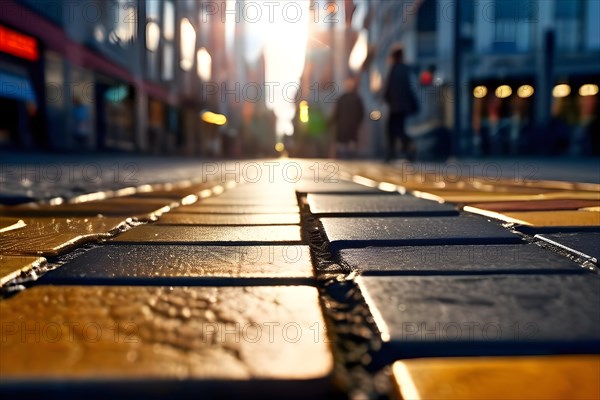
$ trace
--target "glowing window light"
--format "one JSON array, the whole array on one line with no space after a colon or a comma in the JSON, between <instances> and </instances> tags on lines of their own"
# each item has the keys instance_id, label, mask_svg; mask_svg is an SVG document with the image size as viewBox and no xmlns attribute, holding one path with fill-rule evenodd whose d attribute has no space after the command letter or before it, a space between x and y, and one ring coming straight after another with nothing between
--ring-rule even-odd
<instances>
[{"instance_id":1,"label":"glowing window light","mask_svg":"<svg viewBox=\"0 0 600 400\"><path fill-rule=\"evenodd\" d=\"M381 112L379 110L375 110L370 113L370 119L374 121L376 121L380 119L381 117Z\"/></svg>"},{"instance_id":2,"label":"glowing window light","mask_svg":"<svg viewBox=\"0 0 600 400\"><path fill-rule=\"evenodd\" d=\"M181 59L180 64L181 68L185 71L189 71L193 66L195 53L196 37L196 33L192 24L187 18L183 18L180 23L180 28L181 38L180 43Z\"/></svg>"},{"instance_id":3,"label":"glowing window light","mask_svg":"<svg viewBox=\"0 0 600 400\"><path fill-rule=\"evenodd\" d=\"M360 33L358 38L350 54L349 61L349 65L350 69L354 72L358 72L362 67L367 57L368 49L368 44L367 31L363 29Z\"/></svg>"},{"instance_id":4,"label":"glowing window light","mask_svg":"<svg viewBox=\"0 0 600 400\"><path fill-rule=\"evenodd\" d=\"M306 100L302 100L299 105L299 118L302 123L308 123L309 121L309 108L308 104Z\"/></svg>"},{"instance_id":5,"label":"glowing window light","mask_svg":"<svg viewBox=\"0 0 600 400\"><path fill-rule=\"evenodd\" d=\"M473 96L476 98L484 98L487 94L488 90L487 87L486 87L482 85L478 85L480 86L476 86L473 90Z\"/></svg>"},{"instance_id":6,"label":"glowing window light","mask_svg":"<svg viewBox=\"0 0 600 400\"><path fill-rule=\"evenodd\" d=\"M530 85L523 85L518 88L517 93L518 97L523 98L527 98L531 97L534 93L534 88Z\"/></svg>"},{"instance_id":7,"label":"glowing window light","mask_svg":"<svg viewBox=\"0 0 600 400\"><path fill-rule=\"evenodd\" d=\"M224 125L227 121L227 119L225 115L214 113L210 111L206 111L201 114L201 119L205 122L209 124L212 124L220 126Z\"/></svg>"},{"instance_id":8,"label":"glowing window light","mask_svg":"<svg viewBox=\"0 0 600 400\"><path fill-rule=\"evenodd\" d=\"M146 49L152 52L156 52L158 49L160 37L160 29L159 25L155 22L149 22L146 26Z\"/></svg>"},{"instance_id":9,"label":"glowing window light","mask_svg":"<svg viewBox=\"0 0 600 400\"><path fill-rule=\"evenodd\" d=\"M510 86L506 85L501 85L495 90L495 94L497 98L503 99L508 97L512 94L512 90Z\"/></svg>"},{"instance_id":10,"label":"glowing window light","mask_svg":"<svg viewBox=\"0 0 600 400\"><path fill-rule=\"evenodd\" d=\"M583 84L579 89L579 95L583 97L588 96L593 96L599 93L599 89L598 85L594 84Z\"/></svg>"},{"instance_id":11,"label":"glowing window light","mask_svg":"<svg viewBox=\"0 0 600 400\"><path fill-rule=\"evenodd\" d=\"M554 98L563 98L568 96L571 92L571 87L567 84L559 84L554 87L552 93Z\"/></svg>"},{"instance_id":12,"label":"glowing window light","mask_svg":"<svg viewBox=\"0 0 600 400\"><path fill-rule=\"evenodd\" d=\"M211 54L210 56L209 52L203 47L197 51L197 72L199 76L204 82L208 82L211 78L212 62Z\"/></svg>"}]
</instances>

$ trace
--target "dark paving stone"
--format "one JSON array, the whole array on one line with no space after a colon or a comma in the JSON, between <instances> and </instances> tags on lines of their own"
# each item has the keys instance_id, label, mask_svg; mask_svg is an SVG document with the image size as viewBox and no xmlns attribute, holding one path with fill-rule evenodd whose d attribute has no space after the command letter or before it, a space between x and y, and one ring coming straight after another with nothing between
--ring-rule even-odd
<instances>
[{"instance_id":1,"label":"dark paving stone","mask_svg":"<svg viewBox=\"0 0 600 400\"><path fill-rule=\"evenodd\" d=\"M336 195L308 194L307 199L312 213L318 215L325 215L329 216L349 214L358 215L378 215L382 214L397 215L423 216L428 215L459 215L452 205L446 204L442 204L432 201L425 200L410 196L394 195Z\"/></svg>"},{"instance_id":2,"label":"dark paving stone","mask_svg":"<svg viewBox=\"0 0 600 400\"><path fill-rule=\"evenodd\" d=\"M567 233L547 234L535 235L536 238L552 244L579 256L590 259L593 263L598 263L600 259L600 233L588 232L582 232L580 233Z\"/></svg>"},{"instance_id":3,"label":"dark paving stone","mask_svg":"<svg viewBox=\"0 0 600 400\"><path fill-rule=\"evenodd\" d=\"M300 226L283 225L271 226L195 226L172 226L142 225L129 230L121 234L109 243L134 243L143 244L147 243L186 244L192 243L213 244L270 244L295 244L301 241Z\"/></svg>"},{"instance_id":4,"label":"dark paving stone","mask_svg":"<svg viewBox=\"0 0 600 400\"><path fill-rule=\"evenodd\" d=\"M320 218L332 249L355 247L405 245L442 245L465 244L498 244L521 243L522 239L505 228L497 224L475 216L460 216L456 217L417 217L359 218Z\"/></svg>"},{"instance_id":5,"label":"dark paving stone","mask_svg":"<svg viewBox=\"0 0 600 400\"><path fill-rule=\"evenodd\" d=\"M583 273L587 271L570 259L562 256L533 244L521 244L519 245L478 245L373 247L358 249L346 249L339 252L341 260L352 268L366 275L407 275L480 274L515 273Z\"/></svg>"},{"instance_id":6,"label":"dark paving stone","mask_svg":"<svg viewBox=\"0 0 600 400\"><path fill-rule=\"evenodd\" d=\"M341 194L383 194L388 193L375 188L351 182L338 180L329 182L321 181L316 182L312 180L301 180L295 184L296 191L300 193Z\"/></svg>"},{"instance_id":7,"label":"dark paving stone","mask_svg":"<svg viewBox=\"0 0 600 400\"><path fill-rule=\"evenodd\" d=\"M197 284L237 282L279 284L305 282L312 282L313 275L309 247L300 245L280 246L206 246L184 245L120 245L118 246L104 246L93 249L43 276L39 282L57 284L161 284L166 285Z\"/></svg>"},{"instance_id":8,"label":"dark paving stone","mask_svg":"<svg viewBox=\"0 0 600 400\"><path fill-rule=\"evenodd\" d=\"M600 277L593 275L559 275L516 275L475 277L440 276L436 277L359 277L358 283L373 314L384 341L384 348L376 355L378 362L387 363L403 357L531 354L576 353L596 353L600 351Z\"/></svg>"},{"instance_id":9,"label":"dark paving stone","mask_svg":"<svg viewBox=\"0 0 600 400\"><path fill-rule=\"evenodd\" d=\"M35 198L28 196L20 194L6 193L0 193L0 204L9 205L13 205L25 203L33 201L35 201Z\"/></svg>"}]
</instances>

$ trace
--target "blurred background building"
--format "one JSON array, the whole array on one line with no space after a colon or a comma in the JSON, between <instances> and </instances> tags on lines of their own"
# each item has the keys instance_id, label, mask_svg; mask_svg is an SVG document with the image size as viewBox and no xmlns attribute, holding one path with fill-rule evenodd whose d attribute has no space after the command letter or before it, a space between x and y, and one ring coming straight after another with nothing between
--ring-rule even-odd
<instances>
[{"instance_id":1,"label":"blurred background building","mask_svg":"<svg viewBox=\"0 0 600 400\"><path fill-rule=\"evenodd\" d=\"M404 43L406 62L412 66L421 112L409 120L409 132L416 140L420 158L443 158L449 155L588 155L598 148L598 87L600 79L600 0L359 0L309 1L308 37L299 93L295 98L294 134L277 137L275 113L265 102L265 52L252 59L245 57L253 19L237 14L229 34L225 10L250 5L251 1L167 0L0 0L0 148L78 151L101 150L165 154L239 157L272 156L285 147L294 156L326 157L331 154L330 114L347 78L356 76L368 116L359 133L359 156L383 157L386 111L380 94L388 71L388 52L396 42Z\"/></svg>"},{"instance_id":2,"label":"blurred background building","mask_svg":"<svg viewBox=\"0 0 600 400\"><path fill-rule=\"evenodd\" d=\"M380 111L381 101L377 94L387 73L387 57L390 46L399 41L404 42L406 62L414 67L421 110L410 122L410 132L417 140L421 156L440 157L447 155L444 149L452 149L456 155L516 155L520 154L571 155L590 155L593 147L598 153L598 87L600 80L600 0L534 0L530 1L506 0L373 0L368 3L368 13L362 25L368 33L370 54L360 76L369 83L362 85L362 93L372 110ZM382 120L371 121L369 134L377 138L371 148L372 154L382 155L383 136Z\"/></svg>"},{"instance_id":3,"label":"blurred background building","mask_svg":"<svg viewBox=\"0 0 600 400\"><path fill-rule=\"evenodd\" d=\"M64 1L48 0L0 0L0 147L60 150L106 150L131 151L155 154L206 155L236 155L234 150L223 151L223 140L227 146L227 135L222 113L240 108L239 118L233 113L228 132L241 130L241 101L233 96L226 98L228 76L243 76L244 64L236 63L233 54L227 54L225 46L225 21L221 12L226 3L191 0L151 0L147 1L113 0ZM261 108L265 122L270 123L268 113ZM253 78L259 79L260 70L253 70ZM269 144L273 150L274 137Z\"/></svg>"}]
</instances>

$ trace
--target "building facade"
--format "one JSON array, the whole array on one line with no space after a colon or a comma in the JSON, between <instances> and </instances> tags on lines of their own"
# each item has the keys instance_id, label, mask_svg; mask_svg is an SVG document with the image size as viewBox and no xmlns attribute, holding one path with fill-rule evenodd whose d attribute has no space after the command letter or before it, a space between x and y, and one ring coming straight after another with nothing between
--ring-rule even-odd
<instances>
[{"instance_id":1,"label":"building facade","mask_svg":"<svg viewBox=\"0 0 600 400\"><path fill-rule=\"evenodd\" d=\"M586 154L590 145L591 125L598 120L598 86L600 82L600 28L597 23L600 13L600 0L534 0L530 1L502 0L374 0L369 3L369 15L365 23L369 33L369 44L375 51L362 76L370 83L363 85L362 92L372 110L381 106L381 100L377 95L388 69L387 55L391 46L398 41L404 44L406 61L414 68L421 108L420 114L410 119L410 133L425 144L442 127L451 132L455 155ZM371 122L371 134L382 139L382 123ZM372 146L373 155L381 155L381 145ZM425 79L428 72L433 73L433 80Z\"/></svg>"},{"instance_id":2,"label":"building facade","mask_svg":"<svg viewBox=\"0 0 600 400\"><path fill-rule=\"evenodd\" d=\"M150 0L146 1L114 0L109 1L93 0L77 2L38 0L1 0L0 23L1 42L12 43L12 48L0 45L0 74L3 89L0 93L0 105L3 113L0 125L0 146L6 147L69 150L111 150L163 154L197 155L209 153L211 132L216 128L201 120L202 110L218 111L219 101L215 91L206 91L221 75L213 72L226 69L226 59L222 56L225 52L221 15L213 8L216 3L191 0Z\"/></svg>"}]
</instances>

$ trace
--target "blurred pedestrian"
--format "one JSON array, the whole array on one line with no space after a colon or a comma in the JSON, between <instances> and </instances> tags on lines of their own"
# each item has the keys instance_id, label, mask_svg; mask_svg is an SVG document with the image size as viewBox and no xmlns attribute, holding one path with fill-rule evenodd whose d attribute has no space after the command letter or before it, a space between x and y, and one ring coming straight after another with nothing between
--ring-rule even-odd
<instances>
[{"instance_id":1,"label":"blurred pedestrian","mask_svg":"<svg viewBox=\"0 0 600 400\"><path fill-rule=\"evenodd\" d=\"M83 102L81 98L75 96L74 101L73 115L74 129L74 138L79 149L87 149L88 147L92 131L91 120L91 114L88 105Z\"/></svg>"},{"instance_id":2,"label":"blurred pedestrian","mask_svg":"<svg viewBox=\"0 0 600 400\"><path fill-rule=\"evenodd\" d=\"M395 45L390 53L391 67L384 89L384 98L389 107L388 132L388 146L386 158L386 163L395 158L396 144L397 139L400 139L403 153L407 156L409 160L414 160L415 147L411 138L406 134L405 127L405 118L418 112L418 105L415 93L412 86L409 67L404 63L403 45Z\"/></svg>"},{"instance_id":3,"label":"blurred pedestrian","mask_svg":"<svg viewBox=\"0 0 600 400\"><path fill-rule=\"evenodd\" d=\"M334 129L335 145L335 154L337 158L352 158L356 156L358 139L358 131L364 116L364 105L357 91L357 82L355 78L348 78L344 83L344 92L337 100L331 120Z\"/></svg>"}]
</instances>

